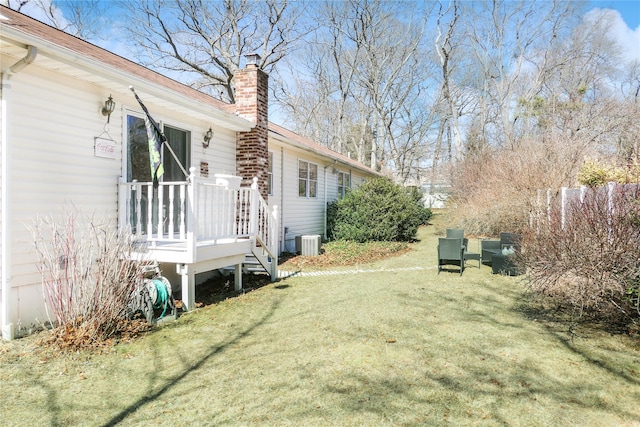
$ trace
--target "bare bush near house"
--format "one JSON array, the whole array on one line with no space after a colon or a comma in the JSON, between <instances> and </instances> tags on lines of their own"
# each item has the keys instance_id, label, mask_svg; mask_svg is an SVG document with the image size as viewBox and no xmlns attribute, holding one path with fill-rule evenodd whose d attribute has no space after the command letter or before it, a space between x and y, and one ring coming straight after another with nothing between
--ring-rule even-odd
<instances>
[{"instance_id":1,"label":"bare bush near house","mask_svg":"<svg viewBox=\"0 0 640 427\"><path fill-rule=\"evenodd\" d=\"M638 292L640 288L640 206L640 187L636 185L619 186L609 194L606 187L587 192L583 201L577 200L570 203L565 215L564 228L560 207L553 207L549 213L548 224L544 224L527 236L524 257L530 277L530 288L536 295L549 297L559 305L572 308L578 316L589 315L601 320L611 320L613 316L628 323L637 323L640 318L640 308L638 304Z\"/></svg>"},{"instance_id":2,"label":"bare bush near house","mask_svg":"<svg viewBox=\"0 0 640 427\"><path fill-rule=\"evenodd\" d=\"M42 277L45 301L52 323L58 327L57 339L66 345L75 347L90 346L108 339L130 327L123 320L126 308L131 298L136 278L141 277L141 265L129 261L129 255L133 248L131 240L117 233L117 227L110 221L91 218L85 221L79 221L75 214L65 214L61 223L52 217L37 219L31 229L39 262L39 267Z\"/></svg>"}]
</instances>

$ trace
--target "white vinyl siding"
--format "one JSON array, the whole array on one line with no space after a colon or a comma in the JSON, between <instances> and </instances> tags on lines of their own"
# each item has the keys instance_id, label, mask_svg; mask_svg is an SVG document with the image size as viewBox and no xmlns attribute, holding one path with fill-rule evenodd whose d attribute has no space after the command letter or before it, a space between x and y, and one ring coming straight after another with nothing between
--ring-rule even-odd
<instances>
[{"instance_id":1,"label":"white vinyl siding","mask_svg":"<svg viewBox=\"0 0 640 427\"><path fill-rule=\"evenodd\" d=\"M209 178L212 179L214 174L219 174L236 175L236 155L235 151L236 141L236 137L235 132L224 129L214 129L214 135L208 148L202 148L202 136L208 128L198 127L191 128L193 145L191 164L198 167L202 161L208 163L209 173ZM252 183L243 181L242 185L247 186Z\"/></svg>"},{"instance_id":2,"label":"white vinyl siding","mask_svg":"<svg viewBox=\"0 0 640 427\"><path fill-rule=\"evenodd\" d=\"M287 228L287 234L282 236L284 242L280 249L289 253L295 249L295 235L314 234L323 235L325 230L325 221L326 203L338 199L338 174L334 173L333 160L295 148L275 138L269 138L269 148L277 155L274 164L274 196L269 196L270 205L278 205L281 229ZM318 165L317 188L317 198L299 197L299 181L293 178L299 177L299 161ZM365 180L368 175L355 169L343 171L350 176L352 187Z\"/></svg>"},{"instance_id":3,"label":"white vinyl siding","mask_svg":"<svg viewBox=\"0 0 640 427\"><path fill-rule=\"evenodd\" d=\"M278 187L282 186L280 197L269 197L270 204L279 204L278 208L281 213L281 227L288 227L289 231L287 238L292 239L299 234L322 234L324 226L324 201L325 197L324 178L324 168L318 166L318 179L317 198L299 197L298 161L303 160L317 165L321 158L307 156L304 152L291 149L284 145L278 167L281 171L273 170L280 180L276 179L275 195L279 193ZM274 148L275 144L270 140L270 149ZM288 249L293 249L291 241Z\"/></svg>"},{"instance_id":4,"label":"white vinyl siding","mask_svg":"<svg viewBox=\"0 0 640 427\"><path fill-rule=\"evenodd\" d=\"M36 319L48 321L42 300L42 278L37 269L37 258L33 249L33 240L29 228L38 217L52 217L61 223L67 213L74 213L80 219L108 220L115 226L118 216L118 183L124 172L123 145L126 114L131 113L142 117L139 106L130 92L121 93L38 67L37 61L11 78L11 104L7 111L11 125L8 140L11 145L11 211L12 267L11 316L13 323L29 327ZM214 129L214 137L209 148L203 149L199 138L211 124L145 102L154 119L190 133L192 142L190 153L193 165L208 160L210 175L221 173L235 174L235 132L225 129ZM96 157L94 153L94 141L96 137L113 140L115 148L114 158ZM99 110L111 93L116 106L108 125ZM8 58L7 63L16 61Z\"/></svg>"},{"instance_id":5,"label":"white vinyl siding","mask_svg":"<svg viewBox=\"0 0 640 427\"><path fill-rule=\"evenodd\" d=\"M62 222L65 213L74 213L80 218L115 220L117 216L117 184L121 171L121 108L117 108L111 116L109 128L105 128L106 118L100 114L100 105L110 93L87 83L45 71L33 64L12 79L12 94L9 115L11 133L8 138L11 145L11 202L12 274L12 318L27 326L35 319L48 320L41 301L41 277L36 268L37 259L33 249L33 239L28 229L38 217L51 217ZM94 141L95 137L110 138L115 141L114 159L94 156ZM119 106L122 101L114 97ZM39 124L33 125L36 118Z\"/></svg>"}]
</instances>

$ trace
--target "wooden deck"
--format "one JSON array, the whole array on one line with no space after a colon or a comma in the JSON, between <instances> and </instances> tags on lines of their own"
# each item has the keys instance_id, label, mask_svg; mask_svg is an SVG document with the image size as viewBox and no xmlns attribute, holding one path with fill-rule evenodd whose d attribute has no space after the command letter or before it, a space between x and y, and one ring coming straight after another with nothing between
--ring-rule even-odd
<instances>
[{"instance_id":1,"label":"wooden deck","mask_svg":"<svg viewBox=\"0 0 640 427\"><path fill-rule=\"evenodd\" d=\"M238 253L246 254L251 253L252 240L248 237L235 239L229 238L221 239L199 240L195 241L195 250L185 241L155 241L142 244L138 257L152 259L159 262L190 264L206 261L212 258L218 258Z\"/></svg>"},{"instance_id":2,"label":"wooden deck","mask_svg":"<svg viewBox=\"0 0 640 427\"><path fill-rule=\"evenodd\" d=\"M253 254L271 276L272 280L277 280L278 230L276 208L271 209L259 194L256 178L251 187L233 188L196 177L195 168L191 168L189 180L181 182L162 182L157 184L121 181L119 186L120 230L130 234L140 249L133 255L133 259L175 264L182 277L181 285L184 305L188 309L194 308L195 284L195 274L231 266L239 273L247 254ZM241 288L241 275L236 273L236 288Z\"/></svg>"}]
</instances>

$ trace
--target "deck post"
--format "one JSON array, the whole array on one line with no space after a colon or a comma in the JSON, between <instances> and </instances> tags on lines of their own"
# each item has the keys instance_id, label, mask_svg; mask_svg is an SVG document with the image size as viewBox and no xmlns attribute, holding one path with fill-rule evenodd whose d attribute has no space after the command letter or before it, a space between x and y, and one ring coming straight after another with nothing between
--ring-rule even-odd
<instances>
[{"instance_id":1,"label":"deck post","mask_svg":"<svg viewBox=\"0 0 640 427\"><path fill-rule=\"evenodd\" d=\"M235 265L234 282L234 287L235 291L241 291L243 287L242 280L242 264L240 263Z\"/></svg>"},{"instance_id":2,"label":"deck post","mask_svg":"<svg viewBox=\"0 0 640 427\"><path fill-rule=\"evenodd\" d=\"M259 201L258 178L254 176L253 181L251 187L250 210L250 215L249 232L255 242L255 237L258 231L258 221Z\"/></svg>"},{"instance_id":3,"label":"deck post","mask_svg":"<svg viewBox=\"0 0 640 427\"><path fill-rule=\"evenodd\" d=\"M196 249L198 233L197 220L196 214L198 209L197 202L197 178L195 172L196 168L191 166L190 171L189 180L187 188L188 194L188 203L187 222L186 226L187 230L187 251L191 260L195 260L196 256Z\"/></svg>"},{"instance_id":4,"label":"deck post","mask_svg":"<svg viewBox=\"0 0 640 427\"><path fill-rule=\"evenodd\" d=\"M129 189L126 185L126 181L124 177L120 176L118 184L118 230L121 234L125 232L126 229L128 233L132 229L130 228L127 220L129 208L128 197Z\"/></svg>"},{"instance_id":5,"label":"deck post","mask_svg":"<svg viewBox=\"0 0 640 427\"><path fill-rule=\"evenodd\" d=\"M181 275L181 294L184 309L188 311L195 309L195 275L192 268L191 270L188 264L177 264L177 273Z\"/></svg>"}]
</instances>

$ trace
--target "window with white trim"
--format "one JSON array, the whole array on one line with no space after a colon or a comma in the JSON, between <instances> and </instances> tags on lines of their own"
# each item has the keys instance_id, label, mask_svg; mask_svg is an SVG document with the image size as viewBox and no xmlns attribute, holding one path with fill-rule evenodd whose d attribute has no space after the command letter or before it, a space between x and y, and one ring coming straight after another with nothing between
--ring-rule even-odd
<instances>
[{"instance_id":1,"label":"window with white trim","mask_svg":"<svg viewBox=\"0 0 640 427\"><path fill-rule=\"evenodd\" d=\"M338 183L338 198L343 198L347 191L351 186L351 177L350 173L342 172L338 172L338 177L337 175Z\"/></svg>"},{"instance_id":2,"label":"window with white trim","mask_svg":"<svg viewBox=\"0 0 640 427\"><path fill-rule=\"evenodd\" d=\"M300 159L298 163L299 179L299 197L317 198L318 174L318 167L317 165Z\"/></svg>"}]
</instances>

